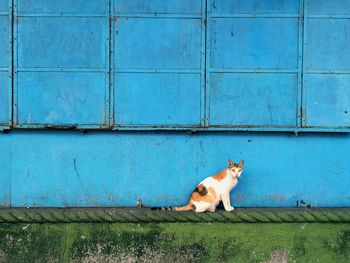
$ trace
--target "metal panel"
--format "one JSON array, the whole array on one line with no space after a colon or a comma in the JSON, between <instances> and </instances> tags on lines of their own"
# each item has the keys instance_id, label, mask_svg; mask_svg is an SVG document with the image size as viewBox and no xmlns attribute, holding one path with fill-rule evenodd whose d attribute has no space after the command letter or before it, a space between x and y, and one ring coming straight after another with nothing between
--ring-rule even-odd
<instances>
[{"instance_id":1,"label":"metal panel","mask_svg":"<svg viewBox=\"0 0 350 263\"><path fill-rule=\"evenodd\" d=\"M196 170L196 140L192 140L188 135L170 137L165 134L144 134L132 133L115 135L110 133L93 133L82 136L76 133L67 132L64 136L58 132L52 132L48 134L33 132L29 141L26 133L17 134L17 141L21 147L13 149L16 157L13 162L12 206L94 206L135 205L137 199L150 200L175 204L182 201L193 188L197 181ZM164 153L171 154L175 158L160 158ZM43 164L40 160L45 156L46 160ZM35 140L39 145L32 147ZM174 181L178 190L174 191ZM160 167L163 168L157 172Z\"/></svg>"},{"instance_id":2,"label":"metal panel","mask_svg":"<svg viewBox=\"0 0 350 263\"><path fill-rule=\"evenodd\" d=\"M1 1L0 6L0 130L7 128L11 125L11 119L12 111L11 113L12 93L12 25L12 15L11 17L12 10L12 6L11 1Z\"/></svg>"},{"instance_id":3,"label":"metal panel","mask_svg":"<svg viewBox=\"0 0 350 263\"><path fill-rule=\"evenodd\" d=\"M114 12L118 14L155 14L159 15L166 14L192 14L201 15L202 11L201 10L201 1L194 0L190 1L186 0L166 0L168 1L160 0L150 0L146 1L142 0L114 0L115 2L114 8Z\"/></svg>"},{"instance_id":4,"label":"metal panel","mask_svg":"<svg viewBox=\"0 0 350 263\"><path fill-rule=\"evenodd\" d=\"M109 8L109 0L77 1L31 1L18 0L15 4L15 15L16 19L15 28L16 39L15 46L15 69L16 73L15 86L15 126L22 128L33 128L51 126L65 126L81 128L97 128L109 126Z\"/></svg>"},{"instance_id":5,"label":"metal panel","mask_svg":"<svg viewBox=\"0 0 350 263\"><path fill-rule=\"evenodd\" d=\"M298 39L298 18L212 18L211 23L211 69L226 69L230 68L235 69L273 69L277 70L286 69L293 70L297 69Z\"/></svg>"},{"instance_id":6,"label":"metal panel","mask_svg":"<svg viewBox=\"0 0 350 263\"><path fill-rule=\"evenodd\" d=\"M143 127L147 129L177 127L200 127L204 120L203 112L204 106L204 65L205 29L204 25L205 9L204 1L200 0L192 1L175 0L169 1L127 1L115 0L113 10L115 10L113 27L114 49L113 47L114 93L116 124L115 129L129 127L130 129ZM179 104L183 105L180 110Z\"/></svg>"},{"instance_id":7,"label":"metal panel","mask_svg":"<svg viewBox=\"0 0 350 263\"><path fill-rule=\"evenodd\" d=\"M0 207L9 206L10 206L11 196L11 182L12 176L11 172L12 164L12 149L11 145L10 138L5 134L0 133L0 165L1 169L0 174Z\"/></svg>"},{"instance_id":8,"label":"metal panel","mask_svg":"<svg viewBox=\"0 0 350 263\"><path fill-rule=\"evenodd\" d=\"M17 20L18 24L17 29L17 48L18 52L17 56L17 67L22 68L85 68L83 69L95 68L101 71L105 70L106 61L105 46L109 44L106 40L107 33L104 27L105 18L90 18L54 17L19 17Z\"/></svg>"},{"instance_id":9,"label":"metal panel","mask_svg":"<svg viewBox=\"0 0 350 263\"><path fill-rule=\"evenodd\" d=\"M299 92L301 88L302 56L301 44L302 38L302 3L298 1L235 1L222 0L218 1L209 0L208 5L207 56L207 77L206 86L207 106L206 110L210 127L225 127L229 129L249 128L254 129L262 128L269 129L287 128L296 130L299 125Z\"/></svg>"},{"instance_id":10,"label":"metal panel","mask_svg":"<svg viewBox=\"0 0 350 263\"><path fill-rule=\"evenodd\" d=\"M303 104L303 127L334 128L341 128L348 129L350 126L349 106L350 66L350 10L348 1L312 1L308 0L306 3L306 27L305 38L304 81Z\"/></svg>"},{"instance_id":11,"label":"metal panel","mask_svg":"<svg viewBox=\"0 0 350 263\"><path fill-rule=\"evenodd\" d=\"M117 106L116 109L116 123L121 124L132 125L136 123L142 125L172 125L176 124L187 125L200 124L200 74L180 74L158 73L141 73L137 74L131 73L119 73L115 83L118 88L115 102Z\"/></svg>"},{"instance_id":12,"label":"metal panel","mask_svg":"<svg viewBox=\"0 0 350 263\"><path fill-rule=\"evenodd\" d=\"M287 126L294 127L296 122L295 107L296 109L296 98L297 74L260 74L238 73L212 73L210 86L211 90L210 105L211 110L210 114L211 118L211 125L215 125L224 126L230 124L245 126Z\"/></svg>"},{"instance_id":13,"label":"metal panel","mask_svg":"<svg viewBox=\"0 0 350 263\"><path fill-rule=\"evenodd\" d=\"M121 69L200 69L201 65L200 63L201 59L200 53L201 43L201 21L198 19L180 19L158 18L118 18L117 23L118 33L116 34L115 47L115 55L114 59L116 68Z\"/></svg>"},{"instance_id":14,"label":"metal panel","mask_svg":"<svg viewBox=\"0 0 350 263\"><path fill-rule=\"evenodd\" d=\"M18 13L61 13L68 14L66 13L87 14L102 14L102 15L106 13L106 0L88 0L90 1L82 0L48 0L17 0L17 7Z\"/></svg>"},{"instance_id":15,"label":"metal panel","mask_svg":"<svg viewBox=\"0 0 350 263\"><path fill-rule=\"evenodd\" d=\"M37 72L35 75L30 72L21 72L17 78L17 83L19 88L17 94L17 103L21 106L17 109L18 119L19 123L35 125L62 125L80 123L92 125L105 122L105 95L100 89L106 85L105 74L100 72Z\"/></svg>"},{"instance_id":16,"label":"metal panel","mask_svg":"<svg viewBox=\"0 0 350 263\"><path fill-rule=\"evenodd\" d=\"M330 0L332 1L326 0L307 0L308 10L308 14L312 16L313 15L349 15L350 6L350 2L347 0Z\"/></svg>"},{"instance_id":17,"label":"metal panel","mask_svg":"<svg viewBox=\"0 0 350 263\"><path fill-rule=\"evenodd\" d=\"M338 127L345 126L350 127L350 75L338 74L312 74L308 75L307 88L305 91L306 109L306 118L308 126L323 126Z\"/></svg>"},{"instance_id":18,"label":"metal panel","mask_svg":"<svg viewBox=\"0 0 350 263\"><path fill-rule=\"evenodd\" d=\"M212 12L214 15L225 14L231 15L234 14L261 14L265 15L270 14L294 14L294 15L299 13L299 1L293 0L232 0L213 0L215 1L210 0L212 3Z\"/></svg>"},{"instance_id":19,"label":"metal panel","mask_svg":"<svg viewBox=\"0 0 350 263\"><path fill-rule=\"evenodd\" d=\"M9 38L10 32L9 16L7 12L6 13L4 12L0 17L0 27L1 25L0 32L0 37L1 43L0 56L1 60L0 61L0 68L7 68L9 65L9 58L11 51L10 53L11 46L10 48Z\"/></svg>"},{"instance_id":20,"label":"metal panel","mask_svg":"<svg viewBox=\"0 0 350 263\"><path fill-rule=\"evenodd\" d=\"M350 70L350 19L318 19L309 19L307 26L308 28L307 55L306 59L307 69L312 70Z\"/></svg>"},{"instance_id":21,"label":"metal panel","mask_svg":"<svg viewBox=\"0 0 350 263\"><path fill-rule=\"evenodd\" d=\"M350 137L346 134L302 134L294 137L287 133L200 133L196 135L174 132L163 133L155 132L120 132L117 136L109 132L90 132L84 135L76 132L15 131L0 137L0 164L4 158L10 165L5 166L6 174L13 174L11 196L12 206L119 206L124 205L135 206L137 199L142 199L145 205L177 205L185 203L198 182L224 168L227 164L227 158L237 161L244 158L245 166L243 174L237 186L232 192L231 199L234 206L262 206L287 207L296 206L297 201L303 200L313 206L350 206L349 177L350 164L348 160L350 153ZM8 152L12 152L12 161L7 156Z\"/></svg>"}]
</instances>

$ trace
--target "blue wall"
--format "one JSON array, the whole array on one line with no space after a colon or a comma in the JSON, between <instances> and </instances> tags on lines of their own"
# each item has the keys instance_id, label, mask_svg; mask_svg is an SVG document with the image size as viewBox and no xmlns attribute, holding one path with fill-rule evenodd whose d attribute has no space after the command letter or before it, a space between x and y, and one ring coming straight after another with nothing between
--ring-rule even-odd
<instances>
[{"instance_id":1,"label":"blue wall","mask_svg":"<svg viewBox=\"0 0 350 263\"><path fill-rule=\"evenodd\" d=\"M237 206L295 206L300 199L313 206L348 206L350 202L349 135L329 133L335 131L350 132L350 44L350 12L348 0L148 0L60 0L0 0L0 129L12 130L7 134L0 134L0 203L4 206L97 206L133 205L141 198L146 205L174 205L186 202L189 194L200 180L224 168L229 158L247 160L244 175L232 197ZM44 128L110 129L81 134L77 131L49 131ZM182 129L202 131L196 134L185 133ZM309 131L296 137L291 133ZM236 133L225 133L225 131L243 131Z\"/></svg>"},{"instance_id":2,"label":"blue wall","mask_svg":"<svg viewBox=\"0 0 350 263\"><path fill-rule=\"evenodd\" d=\"M185 203L189 195L199 181L225 167L229 158L236 160L245 159L246 164L242 178L232 194L232 201L237 206L295 206L298 199L314 206L350 206L350 161L350 134L300 134L297 138L289 133L203 133L195 134L163 132L146 133L92 132L85 134L67 131L54 132L32 131L14 131L7 134L0 134L0 200L2 205L23 206L124 206L135 205L137 199L143 199L144 205L175 205Z\"/></svg>"}]
</instances>

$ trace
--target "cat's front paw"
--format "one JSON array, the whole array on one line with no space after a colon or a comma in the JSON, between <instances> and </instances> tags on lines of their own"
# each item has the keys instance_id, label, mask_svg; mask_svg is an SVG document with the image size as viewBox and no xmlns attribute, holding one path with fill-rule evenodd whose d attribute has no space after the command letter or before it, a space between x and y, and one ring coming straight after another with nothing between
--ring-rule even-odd
<instances>
[{"instance_id":1,"label":"cat's front paw","mask_svg":"<svg viewBox=\"0 0 350 263\"><path fill-rule=\"evenodd\" d=\"M225 210L229 212L234 210L234 207L231 206L226 209Z\"/></svg>"}]
</instances>

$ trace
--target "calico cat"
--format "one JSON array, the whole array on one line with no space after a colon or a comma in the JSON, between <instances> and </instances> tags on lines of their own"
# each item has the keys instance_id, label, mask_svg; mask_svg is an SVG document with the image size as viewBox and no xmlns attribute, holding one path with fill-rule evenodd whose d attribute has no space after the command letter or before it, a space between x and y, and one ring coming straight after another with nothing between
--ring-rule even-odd
<instances>
[{"instance_id":1,"label":"calico cat","mask_svg":"<svg viewBox=\"0 0 350 263\"><path fill-rule=\"evenodd\" d=\"M164 210L187 211L204 212L206 211L215 212L216 208L221 200L226 211L233 211L234 207L231 206L230 201L230 191L237 185L238 179L241 175L243 168L244 164L244 160L242 160L237 164L229 160L228 163L228 168L227 168L216 174L203 180L195 189L192 193L189 201L187 205L182 206L178 207L153 207L152 210Z\"/></svg>"}]
</instances>

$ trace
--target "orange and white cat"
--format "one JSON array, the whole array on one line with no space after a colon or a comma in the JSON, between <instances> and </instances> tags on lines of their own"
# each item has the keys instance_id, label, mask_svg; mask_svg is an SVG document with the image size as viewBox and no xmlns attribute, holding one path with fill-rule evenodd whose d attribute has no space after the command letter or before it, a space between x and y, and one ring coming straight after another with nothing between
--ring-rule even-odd
<instances>
[{"instance_id":1,"label":"orange and white cat","mask_svg":"<svg viewBox=\"0 0 350 263\"><path fill-rule=\"evenodd\" d=\"M221 200L226 211L233 211L234 207L231 206L230 199L230 193L233 188L237 185L238 179L241 175L243 168L244 164L244 160L242 160L237 164L229 160L228 163L228 168L227 168L216 174L203 180L195 189L192 193L189 201L187 205L182 206L178 207L152 208L153 210L157 209L164 210L187 211L204 212L206 211L215 212L216 208Z\"/></svg>"}]
</instances>

